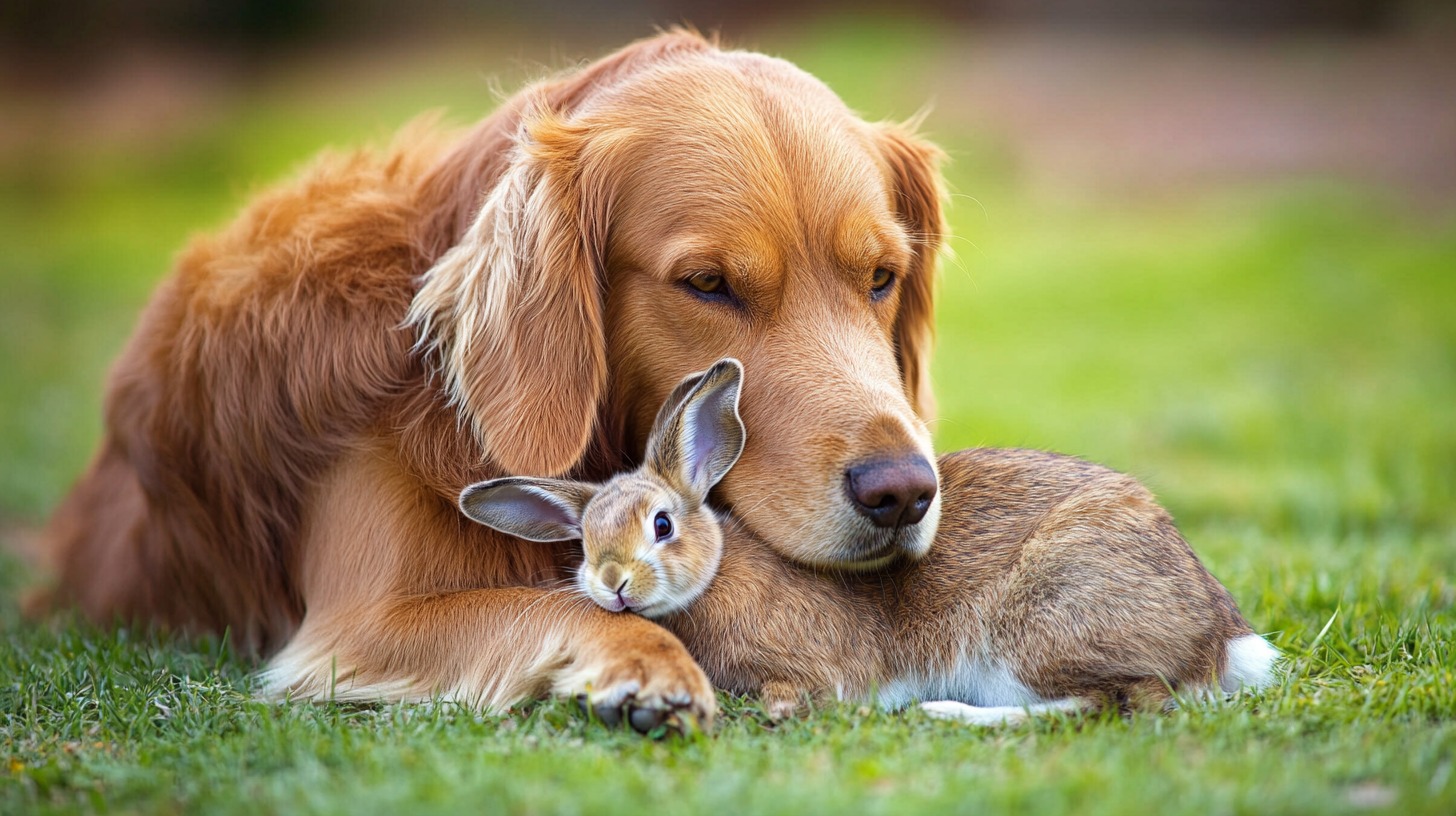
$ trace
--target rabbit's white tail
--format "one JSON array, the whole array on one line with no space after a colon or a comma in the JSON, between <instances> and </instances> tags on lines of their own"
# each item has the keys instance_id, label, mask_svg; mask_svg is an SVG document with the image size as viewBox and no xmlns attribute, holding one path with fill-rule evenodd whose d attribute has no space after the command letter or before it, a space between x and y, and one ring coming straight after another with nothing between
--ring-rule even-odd
<instances>
[{"instance_id":1,"label":"rabbit's white tail","mask_svg":"<svg viewBox=\"0 0 1456 816\"><path fill-rule=\"evenodd\" d=\"M1255 634L1247 634L1230 640L1226 645L1226 667L1220 679L1220 686L1224 692L1233 693L1243 688L1256 689L1269 685L1276 680L1275 669L1280 653L1264 638Z\"/></svg>"}]
</instances>

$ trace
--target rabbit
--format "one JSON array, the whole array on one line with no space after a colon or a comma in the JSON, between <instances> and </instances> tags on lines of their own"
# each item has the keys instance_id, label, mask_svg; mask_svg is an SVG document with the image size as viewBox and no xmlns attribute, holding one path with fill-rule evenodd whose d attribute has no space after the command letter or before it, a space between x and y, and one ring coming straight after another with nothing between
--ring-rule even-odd
<instances>
[{"instance_id":1,"label":"rabbit","mask_svg":"<svg viewBox=\"0 0 1456 816\"><path fill-rule=\"evenodd\" d=\"M584 537L586 553L578 584L605 608L651 615L679 637L718 687L737 694L758 694L769 716L784 718L817 699L860 700L896 710L917 701L932 716L980 725L1003 725L1057 712L1166 708L1182 693L1228 693L1273 682L1279 653L1244 620L1226 589L1208 573L1148 491L1129 476L1072 457L1026 450L969 449L939 458L944 510L929 554L868 573L822 572L787 560L730 514L716 517L703 503L708 489L735 462L746 435L735 408L742 367L724 360L704 374L684 379L658 415L643 467L599 487L557 480L498 480L467 488L460 503L468 516L518 536ZM675 527L677 548L656 545L656 526L664 513ZM651 565L670 578L653 580Z\"/></svg>"},{"instance_id":2,"label":"rabbit","mask_svg":"<svg viewBox=\"0 0 1456 816\"><path fill-rule=\"evenodd\" d=\"M682 640L717 687L739 694L758 693L771 717L786 716L814 699L861 700L894 710L918 701L928 714L972 724L999 725L1057 712L1170 708L1181 694L1219 695L1274 682L1279 652L1248 625L1227 590L1206 570L1148 491L1131 477L1069 456L1025 450L968 449L939 457L944 510L928 555L867 573L820 573L787 561L733 517L723 518L725 547L716 578L694 605L659 620Z\"/></svg>"},{"instance_id":3,"label":"rabbit","mask_svg":"<svg viewBox=\"0 0 1456 816\"><path fill-rule=\"evenodd\" d=\"M738 406L743 366L733 358L724 358L706 371L683 379L660 408L641 467L619 475L600 485L555 479L508 477L479 482L464 489L458 501L463 512L476 522L531 541L582 540L584 558L575 576L579 591L610 612L632 611L649 618L659 618L689 606L705 589L715 576L724 547L721 522L706 503L707 494L740 457L746 437Z\"/></svg>"}]
</instances>

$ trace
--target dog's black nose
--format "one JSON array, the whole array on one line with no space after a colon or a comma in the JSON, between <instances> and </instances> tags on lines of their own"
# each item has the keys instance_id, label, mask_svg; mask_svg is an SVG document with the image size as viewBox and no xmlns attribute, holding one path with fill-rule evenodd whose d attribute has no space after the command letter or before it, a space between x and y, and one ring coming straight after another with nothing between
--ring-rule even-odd
<instances>
[{"instance_id":1,"label":"dog's black nose","mask_svg":"<svg viewBox=\"0 0 1456 816\"><path fill-rule=\"evenodd\" d=\"M914 525L923 518L938 490L935 471L923 456L913 454L891 459L874 459L851 466L846 472L847 489L857 510L877 526L887 528Z\"/></svg>"}]
</instances>

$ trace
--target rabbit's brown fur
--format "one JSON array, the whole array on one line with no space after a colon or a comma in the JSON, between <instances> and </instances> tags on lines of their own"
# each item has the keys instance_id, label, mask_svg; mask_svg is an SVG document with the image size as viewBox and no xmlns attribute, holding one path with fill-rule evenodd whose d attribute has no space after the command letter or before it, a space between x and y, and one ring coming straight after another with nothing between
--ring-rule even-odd
<instances>
[{"instance_id":1,"label":"rabbit's brown fur","mask_svg":"<svg viewBox=\"0 0 1456 816\"><path fill-rule=\"evenodd\" d=\"M1205 569L1147 490L1128 476L1071 457L1021 450L975 449L945 455L940 462L945 514L928 557L874 574L821 574L790 564L729 520L728 545L715 581L694 605L664 621L692 651L717 686L742 693L764 693L771 708L790 707L800 694L856 699L879 695L886 704L947 697L983 706L1016 705L991 691L955 687L967 661L1003 666L1030 692L1043 700L1076 699L1080 708L1113 705L1156 706L1168 701L1170 691L1218 688L1230 642L1253 633L1224 587Z\"/></svg>"}]
</instances>

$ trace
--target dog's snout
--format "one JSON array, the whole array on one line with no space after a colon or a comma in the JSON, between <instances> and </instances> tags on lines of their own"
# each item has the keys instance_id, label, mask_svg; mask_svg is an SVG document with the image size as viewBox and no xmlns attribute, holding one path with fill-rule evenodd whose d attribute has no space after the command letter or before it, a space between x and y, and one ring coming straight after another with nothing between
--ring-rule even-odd
<instances>
[{"instance_id":1,"label":"dog's snout","mask_svg":"<svg viewBox=\"0 0 1456 816\"><path fill-rule=\"evenodd\" d=\"M847 488L857 511L877 526L887 528L914 525L924 517L936 494L938 486L935 471L924 457L917 453L896 458L870 460L852 466L846 470Z\"/></svg>"}]
</instances>

